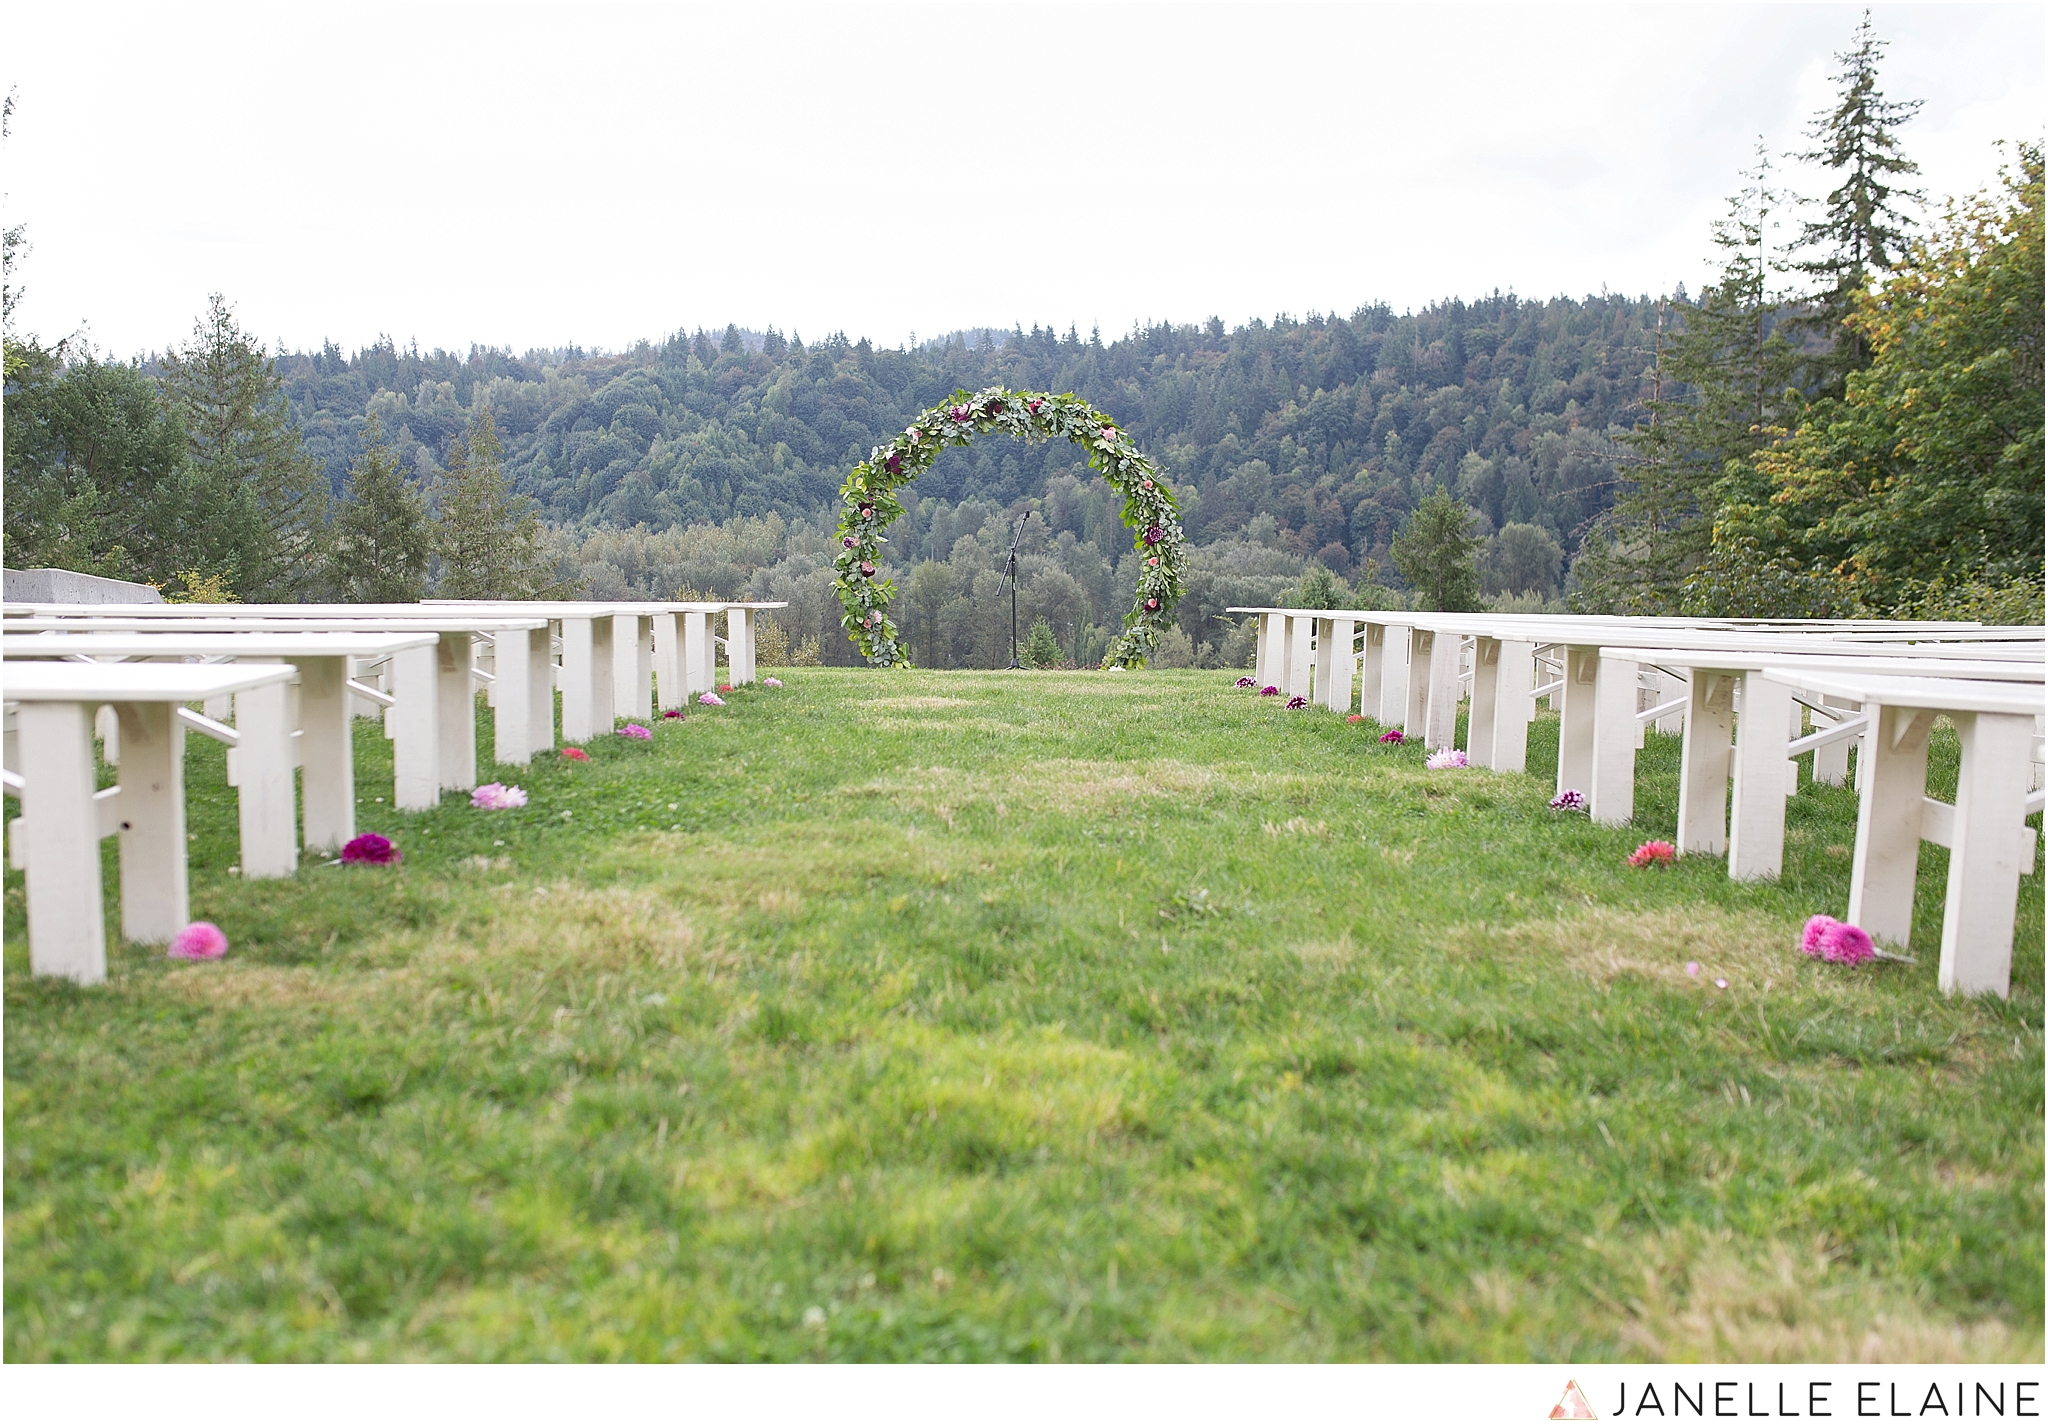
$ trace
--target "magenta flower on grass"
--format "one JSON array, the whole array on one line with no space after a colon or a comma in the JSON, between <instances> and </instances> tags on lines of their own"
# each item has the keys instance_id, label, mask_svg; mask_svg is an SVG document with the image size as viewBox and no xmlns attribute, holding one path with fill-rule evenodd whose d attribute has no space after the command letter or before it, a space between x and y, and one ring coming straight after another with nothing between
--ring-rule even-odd
<instances>
[{"instance_id":1,"label":"magenta flower on grass","mask_svg":"<svg viewBox=\"0 0 2048 1428\"><path fill-rule=\"evenodd\" d=\"M1249 676L1242 676L1236 682L1236 687L1243 688L1249 688L1256 687L1256 681Z\"/></svg>"},{"instance_id":2,"label":"magenta flower on grass","mask_svg":"<svg viewBox=\"0 0 2048 1428\"><path fill-rule=\"evenodd\" d=\"M650 730L643 726L636 723L628 723L616 731L619 736L639 740L651 740L653 736Z\"/></svg>"},{"instance_id":3,"label":"magenta flower on grass","mask_svg":"<svg viewBox=\"0 0 2048 1428\"><path fill-rule=\"evenodd\" d=\"M1856 965L1876 959L1877 954L1872 939L1863 929L1825 915L1818 915L1808 921L1802 933L1801 948L1808 956L1834 963Z\"/></svg>"},{"instance_id":4,"label":"magenta flower on grass","mask_svg":"<svg viewBox=\"0 0 2048 1428\"><path fill-rule=\"evenodd\" d=\"M1696 961L1688 961L1685 965L1685 972L1690 977L1696 979L1700 976L1700 964Z\"/></svg>"},{"instance_id":5,"label":"magenta flower on grass","mask_svg":"<svg viewBox=\"0 0 2048 1428\"><path fill-rule=\"evenodd\" d=\"M710 691L705 691L698 696L698 702L702 705L714 707L724 707L726 702L715 693Z\"/></svg>"},{"instance_id":6,"label":"magenta flower on grass","mask_svg":"<svg viewBox=\"0 0 2048 1428\"><path fill-rule=\"evenodd\" d=\"M1549 806L1555 811L1584 811L1587 806L1586 796L1580 791L1573 789L1566 789L1550 801Z\"/></svg>"},{"instance_id":7,"label":"magenta flower on grass","mask_svg":"<svg viewBox=\"0 0 2048 1428\"><path fill-rule=\"evenodd\" d=\"M1285 708L1292 710L1304 709L1309 705L1305 696L1295 695L1286 701Z\"/></svg>"},{"instance_id":8,"label":"magenta flower on grass","mask_svg":"<svg viewBox=\"0 0 2048 1428\"><path fill-rule=\"evenodd\" d=\"M485 810L499 810L525 807L529 799L523 788L494 782L481 785L473 791L471 802L473 808Z\"/></svg>"},{"instance_id":9,"label":"magenta flower on grass","mask_svg":"<svg viewBox=\"0 0 2048 1428\"><path fill-rule=\"evenodd\" d=\"M201 921L189 924L174 934L167 949L167 955L178 960L216 960L224 956L229 947L229 942L222 930L213 923Z\"/></svg>"},{"instance_id":10,"label":"magenta flower on grass","mask_svg":"<svg viewBox=\"0 0 2048 1428\"><path fill-rule=\"evenodd\" d=\"M1427 769L1440 770L1467 767L1469 761L1467 751L1445 747L1430 755L1424 764Z\"/></svg>"},{"instance_id":11,"label":"magenta flower on grass","mask_svg":"<svg viewBox=\"0 0 2048 1428\"><path fill-rule=\"evenodd\" d=\"M340 859L343 864L394 865L402 861L402 852L385 836L372 832L361 834L349 841L342 850Z\"/></svg>"},{"instance_id":12,"label":"magenta flower on grass","mask_svg":"<svg viewBox=\"0 0 2048 1428\"><path fill-rule=\"evenodd\" d=\"M681 720L686 717L685 711L680 708L673 708L662 711L661 718L665 720Z\"/></svg>"},{"instance_id":13,"label":"magenta flower on grass","mask_svg":"<svg viewBox=\"0 0 2048 1428\"><path fill-rule=\"evenodd\" d=\"M1379 737L1379 743L1390 745L1402 745L1405 741L1405 736L1402 730L1397 728L1388 730Z\"/></svg>"},{"instance_id":14,"label":"magenta flower on grass","mask_svg":"<svg viewBox=\"0 0 2048 1428\"><path fill-rule=\"evenodd\" d=\"M1259 690L1259 694L1263 697L1268 696L1277 696L1280 692L1276 685L1268 685L1263 687Z\"/></svg>"}]
</instances>

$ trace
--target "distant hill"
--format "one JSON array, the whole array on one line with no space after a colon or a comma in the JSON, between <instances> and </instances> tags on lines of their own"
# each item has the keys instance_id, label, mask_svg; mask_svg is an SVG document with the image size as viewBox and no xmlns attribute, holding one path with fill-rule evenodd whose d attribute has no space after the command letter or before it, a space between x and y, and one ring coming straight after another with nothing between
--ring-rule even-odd
<instances>
[{"instance_id":1,"label":"distant hill","mask_svg":"<svg viewBox=\"0 0 2048 1428\"><path fill-rule=\"evenodd\" d=\"M1407 315L1377 305L1340 317L1146 327L1114 341L1043 329L965 333L893 351L837 334L809 344L773 331L681 334L623 352L400 351L388 340L361 352L282 353L278 366L313 450L337 491L374 412L421 478L430 478L479 399L492 407L514 481L565 534L644 525L651 530L775 514L800 522L830 507L847 467L957 385L1073 390L1119 418L1175 482L1197 544L1227 538L1268 514L1278 528L1265 542L1346 573L1377 557L1419 495L1438 482L1453 488L1497 526L1515 520L1546 526L1569 553L1613 495L1617 454L1610 434L1635 422L1656 348L1657 300L1606 296L1535 302L1499 295L1478 302L1446 301ZM1055 475L1086 475L1076 451L999 441L948 454L914 489L924 500L1009 504L1045 492Z\"/></svg>"}]
</instances>

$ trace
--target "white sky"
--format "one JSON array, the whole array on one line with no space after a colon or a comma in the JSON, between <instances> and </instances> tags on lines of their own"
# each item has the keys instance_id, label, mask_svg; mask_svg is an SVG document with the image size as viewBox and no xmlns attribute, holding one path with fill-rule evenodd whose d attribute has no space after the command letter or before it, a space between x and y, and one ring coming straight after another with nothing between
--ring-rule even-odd
<instances>
[{"instance_id":1,"label":"white sky","mask_svg":"<svg viewBox=\"0 0 2048 1428\"><path fill-rule=\"evenodd\" d=\"M622 346L681 328L741 325L896 342L973 325L1099 325L1110 338L1140 319L1227 320L1513 290L1527 296L1696 287L1707 271L1708 229L1760 134L1774 152L1797 148L1860 5L1219 8L443 6L98 7L16 1L5 13L4 81L20 92L3 164L7 222L29 225L20 329L53 338L85 325L100 348L121 356L182 340L213 289L266 341L355 348L386 332L424 346ZM1875 6L1889 95L1927 101L1903 135L1931 196L1970 191L1995 176L1994 139L2041 135L2048 35L2042 6Z\"/></svg>"}]
</instances>

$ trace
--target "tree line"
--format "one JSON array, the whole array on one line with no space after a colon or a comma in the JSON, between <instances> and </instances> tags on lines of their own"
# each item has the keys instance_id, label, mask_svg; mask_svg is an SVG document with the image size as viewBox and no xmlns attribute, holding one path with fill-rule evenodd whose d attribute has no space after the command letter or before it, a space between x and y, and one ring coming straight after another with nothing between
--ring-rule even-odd
<instances>
[{"instance_id":1,"label":"tree line","mask_svg":"<svg viewBox=\"0 0 2048 1428\"><path fill-rule=\"evenodd\" d=\"M2003 188L1950 206L1923 234L1904 214L1913 170L1898 135L1915 106L1886 99L1876 80L1883 47L1865 17L1801 156L1829 176L1829 195L1799 210L1763 151L1713 234L1721 270L1698 296L1450 300L1422 309L1141 327L1115 340L1041 328L967 332L891 350L833 334L811 343L770 330L678 333L625 351L420 352L385 339L360 352L266 353L216 297L187 343L129 364L12 333L19 228L8 231L6 442L8 563L60 565L246 598L413 598L420 592L668 597L680 590L788 598L791 648L846 658L832 611L825 535L844 470L956 386L1071 390L1118 416L1173 480L1196 555L1172 661L1235 662L1231 604L1338 597L1462 609L1484 604L1697 614L1970 613L2039 619L2042 549L2040 149L2022 144ZM1065 659L1087 664L1128 605L1130 548L1106 489L1070 450L995 439L947 455L916 485L889 552L915 659L937 665L1006 663L1008 629L985 610L1016 518L1025 511L1023 601Z\"/></svg>"}]
</instances>

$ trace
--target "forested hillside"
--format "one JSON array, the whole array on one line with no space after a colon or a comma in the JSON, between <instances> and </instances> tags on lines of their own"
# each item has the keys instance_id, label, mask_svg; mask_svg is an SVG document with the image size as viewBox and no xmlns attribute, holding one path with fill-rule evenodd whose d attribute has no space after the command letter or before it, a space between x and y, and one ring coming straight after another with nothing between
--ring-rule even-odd
<instances>
[{"instance_id":1,"label":"forested hillside","mask_svg":"<svg viewBox=\"0 0 2048 1428\"><path fill-rule=\"evenodd\" d=\"M955 337L905 352L834 336L811 344L773 332L680 335L621 354L401 352L388 343L348 357L336 350L280 356L278 372L337 494L374 414L422 479L432 477L480 400L493 411L515 489L535 498L548 522L579 528L685 525L776 513L795 521L829 506L846 469L920 410L956 388L994 384L1075 392L1118 416L1181 491L1190 538L1201 544L1245 529L1260 512L1273 516L1280 548L1321 559L1339 574L1379 556L1420 492L1439 481L1461 492L1494 526L1517 520L1544 526L1569 550L1610 498L1614 479L1613 429L1633 423L1654 347L1657 304L1616 298L1532 302L1501 296L1398 316L1385 307L1239 327L1159 325L1111 342L1041 329ZM997 442L949 455L916 488L925 500L1011 502L1045 494L1055 474L1087 475L1075 452Z\"/></svg>"}]
</instances>

